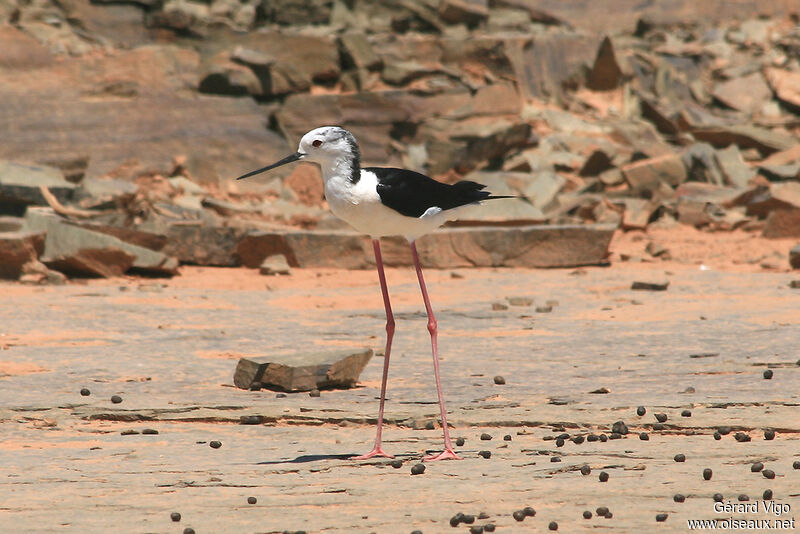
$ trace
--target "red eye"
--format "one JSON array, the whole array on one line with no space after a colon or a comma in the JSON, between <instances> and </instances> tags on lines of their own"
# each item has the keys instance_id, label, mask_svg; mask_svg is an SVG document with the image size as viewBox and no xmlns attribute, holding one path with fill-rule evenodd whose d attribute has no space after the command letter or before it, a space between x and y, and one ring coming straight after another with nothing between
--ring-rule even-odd
<instances>
[{"instance_id":1,"label":"red eye","mask_svg":"<svg viewBox=\"0 0 800 534\"><path fill-rule=\"evenodd\" d=\"M312 146L317 147L321 146L323 142L321 140L317 139L312 142Z\"/></svg>"}]
</instances>

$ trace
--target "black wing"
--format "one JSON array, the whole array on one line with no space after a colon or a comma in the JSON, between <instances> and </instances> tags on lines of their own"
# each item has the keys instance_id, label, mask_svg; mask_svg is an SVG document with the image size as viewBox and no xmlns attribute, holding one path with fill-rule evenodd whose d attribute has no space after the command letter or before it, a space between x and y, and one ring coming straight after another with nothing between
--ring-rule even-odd
<instances>
[{"instance_id":1,"label":"black wing","mask_svg":"<svg viewBox=\"0 0 800 534\"><path fill-rule=\"evenodd\" d=\"M406 216L418 218L430 208L435 207L446 210L492 198L506 198L504 197L492 197L488 191L481 191L487 186L471 181L461 181L451 185L445 184L434 180L420 173L404 169L368 167L362 170L374 173L378 177L377 191L383 204Z\"/></svg>"}]
</instances>

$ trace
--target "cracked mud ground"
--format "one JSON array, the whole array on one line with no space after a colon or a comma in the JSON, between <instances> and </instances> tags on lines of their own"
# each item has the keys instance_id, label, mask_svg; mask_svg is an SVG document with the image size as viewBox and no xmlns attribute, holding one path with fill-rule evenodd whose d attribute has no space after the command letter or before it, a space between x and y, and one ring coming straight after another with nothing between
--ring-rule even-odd
<instances>
[{"instance_id":1,"label":"cracked mud ground","mask_svg":"<svg viewBox=\"0 0 800 534\"><path fill-rule=\"evenodd\" d=\"M119 279L56 287L2 286L6 304L0 310L0 532L181 532L190 525L197 532L467 532L468 524L452 529L447 521L458 512L489 515L473 525L495 524L498 531L545 530L551 520L565 533L600 528L621 532L686 531L686 520L731 516L713 512L713 493L735 502L740 494L759 501L765 488L799 515L800 455L800 351L800 290L788 288L792 273L763 272L750 262L703 270L690 260L572 270L467 270L426 272L439 323L444 385L454 436L464 437L463 461L430 463L422 476L409 473L424 453L442 447L425 320L413 271L395 268L387 272L398 324L390 373L385 447L404 463L396 470L385 459L355 463L342 455L367 452L373 443L382 354L370 361L356 389L321 392L321 397L233 389L232 372L239 356L271 354L315 346L369 346L382 351L384 316L374 271L298 271L289 277L268 278L246 270L185 268L175 280ZM621 439L556 445L554 437L608 434L619 419L630 429ZM670 279L667 292L631 291L632 280ZM516 296L534 298L533 305L493 310L492 303ZM537 514L517 523L511 513L529 505ZM776 473L772 480L749 468L757 460ZM240 425L244 415L262 415L262 425ZM654 430L655 413L668 414L662 428ZM596 507L609 507L613 518L597 518ZM549 300L557 301L549 314L535 311ZM712 433L726 425L733 430L716 441ZM736 431L751 436L749 443L733 439ZM775 429L775 440L764 440L764 429ZM148 428L159 434L120 434ZM171 511L183 514L180 524L170 521ZM703 468L713 469L711 481L702 480ZM505 376L506 385L494 385L493 376ZM601 470L611 475L606 483L597 480ZM687 496L684 503L673 502L676 492ZM658 513L670 514L665 522L655 522Z\"/></svg>"}]
</instances>

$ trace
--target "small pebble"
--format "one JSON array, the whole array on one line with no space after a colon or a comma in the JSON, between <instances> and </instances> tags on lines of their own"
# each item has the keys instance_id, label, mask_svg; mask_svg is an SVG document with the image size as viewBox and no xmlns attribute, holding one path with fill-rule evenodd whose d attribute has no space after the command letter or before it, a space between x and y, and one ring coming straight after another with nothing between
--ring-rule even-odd
<instances>
[{"instance_id":1,"label":"small pebble","mask_svg":"<svg viewBox=\"0 0 800 534\"><path fill-rule=\"evenodd\" d=\"M692 412L689 410L684 410L681 412L681 416L684 417L690 417L692 416Z\"/></svg>"},{"instance_id":2,"label":"small pebble","mask_svg":"<svg viewBox=\"0 0 800 534\"><path fill-rule=\"evenodd\" d=\"M520 522L524 520L526 516L522 510L517 510L512 513L513 518L517 521Z\"/></svg>"},{"instance_id":3,"label":"small pebble","mask_svg":"<svg viewBox=\"0 0 800 534\"><path fill-rule=\"evenodd\" d=\"M677 462L685 462L686 458L684 454L676 454L674 457L674 461Z\"/></svg>"},{"instance_id":4,"label":"small pebble","mask_svg":"<svg viewBox=\"0 0 800 534\"><path fill-rule=\"evenodd\" d=\"M469 524L473 524L475 521L475 515L465 514L462 517L461 521L464 523Z\"/></svg>"},{"instance_id":5,"label":"small pebble","mask_svg":"<svg viewBox=\"0 0 800 534\"><path fill-rule=\"evenodd\" d=\"M722 502L724 497L723 496L721 493L715 493L713 496L713 500L716 502Z\"/></svg>"},{"instance_id":6,"label":"small pebble","mask_svg":"<svg viewBox=\"0 0 800 534\"><path fill-rule=\"evenodd\" d=\"M582 515L584 519L591 519L593 514L592 513L591 511L587 510L585 510Z\"/></svg>"},{"instance_id":7,"label":"small pebble","mask_svg":"<svg viewBox=\"0 0 800 534\"><path fill-rule=\"evenodd\" d=\"M394 468L397 469L401 468L403 464L402 460L397 459L390 461L390 465Z\"/></svg>"},{"instance_id":8,"label":"small pebble","mask_svg":"<svg viewBox=\"0 0 800 534\"><path fill-rule=\"evenodd\" d=\"M609 434L608 439L614 440L621 439L623 435L617 432L613 432Z\"/></svg>"},{"instance_id":9,"label":"small pebble","mask_svg":"<svg viewBox=\"0 0 800 534\"><path fill-rule=\"evenodd\" d=\"M793 464L793 469L800 470L800 461L794 461Z\"/></svg>"},{"instance_id":10,"label":"small pebble","mask_svg":"<svg viewBox=\"0 0 800 534\"><path fill-rule=\"evenodd\" d=\"M590 466L586 465L583 465L580 469L581 474L585 476L585 475L589 475L591 473L591 469Z\"/></svg>"},{"instance_id":11,"label":"small pebble","mask_svg":"<svg viewBox=\"0 0 800 534\"><path fill-rule=\"evenodd\" d=\"M320 390L318 389L312 389L309 393L309 397L320 397L321 395Z\"/></svg>"},{"instance_id":12,"label":"small pebble","mask_svg":"<svg viewBox=\"0 0 800 534\"><path fill-rule=\"evenodd\" d=\"M600 442L607 442L608 440L608 436L605 435L607 434L600 434L599 437Z\"/></svg>"},{"instance_id":13,"label":"small pebble","mask_svg":"<svg viewBox=\"0 0 800 534\"><path fill-rule=\"evenodd\" d=\"M223 444L219 441L215 440L211 441L210 440L209 446L212 448L217 449L221 447L222 445Z\"/></svg>"},{"instance_id":14,"label":"small pebble","mask_svg":"<svg viewBox=\"0 0 800 534\"><path fill-rule=\"evenodd\" d=\"M110 400L111 400L112 403L117 404L121 403L123 399L118 395L113 395Z\"/></svg>"},{"instance_id":15,"label":"small pebble","mask_svg":"<svg viewBox=\"0 0 800 534\"><path fill-rule=\"evenodd\" d=\"M512 436L510 435L505 435L503 439L505 440L503 441L512 441Z\"/></svg>"},{"instance_id":16,"label":"small pebble","mask_svg":"<svg viewBox=\"0 0 800 534\"><path fill-rule=\"evenodd\" d=\"M751 472L759 472L763 470L764 466L762 462L756 462L751 465Z\"/></svg>"},{"instance_id":17,"label":"small pebble","mask_svg":"<svg viewBox=\"0 0 800 534\"><path fill-rule=\"evenodd\" d=\"M91 395L91 393L89 389L87 388L83 388L80 390L80 394L83 396L87 396Z\"/></svg>"},{"instance_id":18,"label":"small pebble","mask_svg":"<svg viewBox=\"0 0 800 534\"><path fill-rule=\"evenodd\" d=\"M766 489L763 493L762 498L763 496L763 500L772 500L773 496L773 491L770 489Z\"/></svg>"},{"instance_id":19,"label":"small pebble","mask_svg":"<svg viewBox=\"0 0 800 534\"><path fill-rule=\"evenodd\" d=\"M734 436L735 440L739 442L747 442L751 441L751 437L747 434L742 432L736 432Z\"/></svg>"},{"instance_id":20,"label":"small pebble","mask_svg":"<svg viewBox=\"0 0 800 534\"><path fill-rule=\"evenodd\" d=\"M685 501L685 496L681 494L675 494L673 497L674 502L676 502L681 503Z\"/></svg>"},{"instance_id":21,"label":"small pebble","mask_svg":"<svg viewBox=\"0 0 800 534\"><path fill-rule=\"evenodd\" d=\"M181 514L177 512L172 512L170 515L172 521L175 522L179 522L181 519Z\"/></svg>"},{"instance_id":22,"label":"small pebble","mask_svg":"<svg viewBox=\"0 0 800 534\"><path fill-rule=\"evenodd\" d=\"M646 413L646 408L643 406L639 406L636 412L638 416L644 416Z\"/></svg>"},{"instance_id":23,"label":"small pebble","mask_svg":"<svg viewBox=\"0 0 800 534\"><path fill-rule=\"evenodd\" d=\"M601 506L596 509L596 514L599 516L604 516L608 514L609 513L609 509L607 507Z\"/></svg>"},{"instance_id":24,"label":"small pebble","mask_svg":"<svg viewBox=\"0 0 800 534\"><path fill-rule=\"evenodd\" d=\"M428 430L434 430L435 428L435 423L432 421L428 421L425 425L425 429Z\"/></svg>"},{"instance_id":25,"label":"small pebble","mask_svg":"<svg viewBox=\"0 0 800 534\"><path fill-rule=\"evenodd\" d=\"M613 424L611 429L612 433L616 433L624 435L628 434L629 431L627 425L621 420L614 423Z\"/></svg>"},{"instance_id":26,"label":"small pebble","mask_svg":"<svg viewBox=\"0 0 800 534\"><path fill-rule=\"evenodd\" d=\"M732 428L725 426L718 428L718 432L722 435L726 435L730 433Z\"/></svg>"},{"instance_id":27,"label":"small pebble","mask_svg":"<svg viewBox=\"0 0 800 534\"><path fill-rule=\"evenodd\" d=\"M656 423L652 425L653 430L658 430L656 431L664 430L665 426L663 424L659 423Z\"/></svg>"},{"instance_id":28,"label":"small pebble","mask_svg":"<svg viewBox=\"0 0 800 534\"><path fill-rule=\"evenodd\" d=\"M261 423L261 416L255 415L240 416L240 424L245 425L256 425Z\"/></svg>"},{"instance_id":29,"label":"small pebble","mask_svg":"<svg viewBox=\"0 0 800 534\"><path fill-rule=\"evenodd\" d=\"M661 513L656 515L656 521L659 522L663 522L667 520L668 514L664 513Z\"/></svg>"},{"instance_id":30,"label":"small pebble","mask_svg":"<svg viewBox=\"0 0 800 534\"><path fill-rule=\"evenodd\" d=\"M489 523L483 526L485 532L494 532L496 528L495 524Z\"/></svg>"},{"instance_id":31,"label":"small pebble","mask_svg":"<svg viewBox=\"0 0 800 534\"><path fill-rule=\"evenodd\" d=\"M252 505L257 503L257 498L252 496L251 496L247 498L247 502Z\"/></svg>"},{"instance_id":32,"label":"small pebble","mask_svg":"<svg viewBox=\"0 0 800 534\"><path fill-rule=\"evenodd\" d=\"M424 533L420 530L415 530L410 533L412 534L422 534Z\"/></svg>"},{"instance_id":33,"label":"small pebble","mask_svg":"<svg viewBox=\"0 0 800 534\"><path fill-rule=\"evenodd\" d=\"M464 516L464 514L460 512L450 518L449 523L452 527L457 527L461 522Z\"/></svg>"},{"instance_id":34,"label":"small pebble","mask_svg":"<svg viewBox=\"0 0 800 534\"><path fill-rule=\"evenodd\" d=\"M556 531L558 530L558 526L557 522L553 521L551 521L548 526L548 529L552 531Z\"/></svg>"},{"instance_id":35,"label":"small pebble","mask_svg":"<svg viewBox=\"0 0 800 534\"><path fill-rule=\"evenodd\" d=\"M769 469L763 469L762 474L765 478L770 479L774 479L775 477L775 473L773 470Z\"/></svg>"},{"instance_id":36,"label":"small pebble","mask_svg":"<svg viewBox=\"0 0 800 534\"><path fill-rule=\"evenodd\" d=\"M767 440L772 440L774 439L776 434L774 430L769 429L764 432L764 439Z\"/></svg>"},{"instance_id":37,"label":"small pebble","mask_svg":"<svg viewBox=\"0 0 800 534\"><path fill-rule=\"evenodd\" d=\"M599 475L599 481L602 482L607 482L609 478L609 477L608 473L603 471Z\"/></svg>"},{"instance_id":38,"label":"small pebble","mask_svg":"<svg viewBox=\"0 0 800 534\"><path fill-rule=\"evenodd\" d=\"M557 439L556 440L556 445L557 447L561 447L563 446L565 442L564 439L560 438L559 438Z\"/></svg>"},{"instance_id":39,"label":"small pebble","mask_svg":"<svg viewBox=\"0 0 800 534\"><path fill-rule=\"evenodd\" d=\"M537 514L536 513L535 509L529 506L527 507L526 507L522 510L525 515L529 517L533 517Z\"/></svg>"},{"instance_id":40,"label":"small pebble","mask_svg":"<svg viewBox=\"0 0 800 534\"><path fill-rule=\"evenodd\" d=\"M492 440L492 436L490 434L486 433L482 433L480 437L481 440L486 440L484 441Z\"/></svg>"},{"instance_id":41,"label":"small pebble","mask_svg":"<svg viewBox=\"0 0 800 534\"><path fill-rule=\"evenodd\" d=\"M418 463L420 464L415 464L411 469L411 474L413 475L417 475L421 474L425 472L426 467L424 464Z\"/></svg>"},{"instance_id":42,"label":"small pebble","mask_svg":"<svg viewBox=\"0 0 800 534\"><path fill-rule=\"evenodd\" d=\"M183 534L195 534L195 530L193 528L189 527L188 527L183 530Z\"/></svg>"},{"instance_id":43,"label":"small pebble","mask_svg":"<svg viewBox=\"0 0 800 534\"><path fill-rule=\"evenodd\" d=\"M284 398L288 396L284 393L277 393L275 396L275 398Z\"/></svg>"},{"instance_id":44,"label":"small pebble","mask_svg":"<svg viewBox=\"0 0 800 534\"><path fill-rule=\"evenodd\" d=\"M159 434L158 430L149 428L146 428L142 430L142 434L147 435L155 435Z\"/></svg>"},{"instance_id":45,"label":"small pebble","mask_svg":"<svg viewBox=\"0 0 800 534\"><path fill-rule=\"evenodd\" d=\"M559 457L557 456L553 456L550 458L550 462L553 463L557 463L562 461L563 460Z\"/></svg>"},{"instance_id":46,"label":"small pebble","mask_svg":"<svg viewBox=\"0 0 800 534\"><path fill-rule=\"evenodd\" d=\"M599 436L595 434L588 434L586 438L588 442L594 442L599 441Z\"/></svg>"},{"instance_id":47,"label":"small pebble","mask_svg":"<svg viewBox=\"0 0 800 534\"><path fill-rule=\"evenodd\" d=\"M655 416L656 420L660 423L664 423L667 419L667 415L663 413L656 413Z\"/></svg>"},{"instance_id":48,"label":"small pebble","mask_svg":"<svg viewBox=\"0 0 800 534\"><path fill-rule=\"evenodd\" d=\"M717 431L715 431L713 435L714 439L717 440L721 440L722 435Z\"/></svg>"},{"instance_id":49,"label":"small pebble","mask_svg":"<svg viewBox=\"0 0 800 534\"><path fill-rule=\"evenodd\" d=\"M745 502L750 500L748 495L744 494L740 494L737 498L739 502Z\"/></svg>"},{"instance_id":50,"label":"small pebble","mask_svg":"<svg viewBox=\"0 0 800 534\"><path fill-rule=\"evenodd\" d=\"M713 472L712 471L710 468L705 468L703 471L702 475L705 481L711 480Z\"/></svg>"},{"instance_id":51,"label":"small pebble","mask_svg":"<svg viewBox=\"0 0 800 534\"><path fill-rule=\"evenodd\" d=\"M484 528L485 527L476 525L471 527L470 528L469 530L470 534L483 534L484 530Z\"/></svg>"},{"instance_id":52,"label":"small pebble","mask_svg":"<svg viewBox=\"0 0 800 534\"><path fill-rule=\"evenodd\" d=\"M485 512L480 512L477 517L479 519L488 519L490 516Z\"/></svg>"},{"instance_id":53,"label":"small pebble","mask_svg":"<svg viewBox=\"0 0 800 534\"><path fill-rule=\"evenodd\" d=\"M763 372L763 378L768 380L772 378L774 374L772 370L770 369L768 369Z\"/></svg>"},{"instance_id":54,"label":"small pebble","mask_svg":"<svg viewBox=\"0 0 800 534\"><path fill-rule=\"evenodd\" d=\"M611 519L613 517L613 513L609 512L603 516L607 519Z\"/></svg>"},{"instance_id":55,"label":"small pebble","mask_svg":"<svg viewBox=\"0 0 800 534\"><path fill-rule=\"evenodd\" d=\"M649 440L649 435L645 432L641 432L639 435L640 440L647 441Z\"/></svg>"},{"instance_id":56,"label":"small pebble","mask_svg":"<svg viewBox=\"0 0 800 534\"><path fill-rule=\"evenodd\" d=\"M493 380L496 385L505 385L506 383L504 376L496 375Z\"/></svg>"},{"instance_id":57,"label":"small pebble","mask_svg":"<svg viewBox=\"0 0 800 534\"><path fill-rule=\"evenodd\" d=\"M576 436L571 440L574 444L578 444L578 445L582 444L585 440L586 439L582 436Z\"/></svg>"},{"instance_id":58,"label":"small pebble","mask_svg":"<svg viewBox=\"0 0 800 534\"><path fill-rule=\"evenodd\" d=\"M124 436L131 435L137 435L141 433L137 430L129 429L121 432L120 434Z\"/></svg>"},{"instance_id":59,"label":"small pebble","mask_svg":"<svg viewBox=\"0 0 800 534\"><path fill-rule=\"evenodd\" d=\"M459 447L464 445L465 441L466 440L462 437L458 437L456 440L456 445L459 446Z\"/></svg>"},{"instance_id":60,"label":"small pebble","mask_svg":"<svg viewBox=\"0 0 800 534\"><path fill-rule=\"evenodd\" d=\"M548 313L552 312L552 306L538 306L534 309L536 313Z\"/></svg>"},{"instance_id":61,"label":"small pebble","mask_svg":"<svg viewBox=\"0 0 800 534\"><path fill-rule=\"evenodd\" d=\"M491 452L486 450L484 450L479 452L478 454L482 457L486 459L489 459L491 456Z\"/></svg>"}]
</instances>

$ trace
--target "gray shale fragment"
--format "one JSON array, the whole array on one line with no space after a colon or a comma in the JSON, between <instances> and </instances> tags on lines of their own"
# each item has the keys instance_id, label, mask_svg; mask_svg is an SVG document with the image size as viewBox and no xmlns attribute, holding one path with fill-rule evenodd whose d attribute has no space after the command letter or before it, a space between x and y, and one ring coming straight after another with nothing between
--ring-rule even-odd
<instances>
[{"instance_id":1,"label":"gray shale fragment","mask_svg":"<svg viewBox=\"0 0 800 534\"><path fill-rule=\"evenodd\" d=\"M270 357L254 357L240 358L234 374L234 384L241 389L249 389L257 383L266 388L280 389L286 391L310 391L316 389L340 387L344 388L351 387L356 384L361 373L373 354L372 348L316 352L299 352L295 354Z\"/></svg>"}]
</instances>

